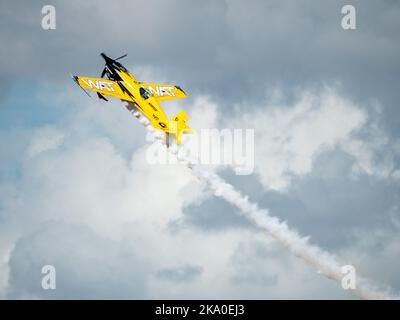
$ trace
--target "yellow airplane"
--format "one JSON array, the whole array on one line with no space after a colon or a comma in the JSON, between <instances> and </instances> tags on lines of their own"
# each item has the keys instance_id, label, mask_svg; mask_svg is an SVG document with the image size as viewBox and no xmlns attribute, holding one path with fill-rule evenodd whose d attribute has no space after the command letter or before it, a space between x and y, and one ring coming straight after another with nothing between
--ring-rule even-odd
<instances>
[{"instance_id":1,"label":"yellow airplane","mask_svg":"<svg viewBox=\"0 0 400 320\"><path fill-rule=\"evenodd\" d=\"M128 110L133 113L138 110L149 120L151 125L156 129L165 132L168 139L170 134L175 136L177 145L181 143L181 137L183 133L192 133L192 129L186 124L188 118L184 111L180 111L176 115L169 119L168 118L159 104L159 101L184 98L187 97L185 93L179 86L166 84L158 84L138 82L118 60L126 56L126 54L116 59L112 59L101 52L101 55L105 61L105 67L101 74L101 78L96 78L76 76L72 76L75 82L90 96L85 89L97 92L98 98L108 101L107 96L110 96L118 98L125 102Z\"/></svg>"}]
</instances>

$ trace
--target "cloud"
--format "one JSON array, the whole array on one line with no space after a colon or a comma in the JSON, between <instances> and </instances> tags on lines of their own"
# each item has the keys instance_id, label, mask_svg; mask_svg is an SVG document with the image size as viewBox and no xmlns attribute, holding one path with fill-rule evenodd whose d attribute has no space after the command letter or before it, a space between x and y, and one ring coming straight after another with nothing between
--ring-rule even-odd
<instances>
[{"instance_id":1,"label":"cloud","mask_svg":"<svg viewBox=\"0 0 400 320\"><path fill-rule=\"evenodd\" d=\"M254 128L256 137L256 146L255 153L256 169L266 189L283 190L288 187L293 175L303 175L311 171L314 159L321 153L334 148L348 139L363 126L367 118L366 112L354 103L342 97L332 89L327 88L317 93L305 91L291 106L268 105L268 101L264 110L253 113L247 113L229 123L236 127Z\"/></svg>"},{"instance_id":2,"label":"cloud","mask_svg":"<svg viewBox=\"0 0 400 320\"><path fill-rule=\"evenodd\" d=\"M357 267L357 272L369 273L371 278L380 278L380 282L393 287L398 288L400 284L399 278L396 276L398 268L398 261L400 238L399 240L398 208L391 208L391 216L394 223L389 227L378 227L370 231L366 231L360 228L354 234L354 241L352 247L344 248L342 254L350 259L353 258L354 263ZM392 294L397 294L397 299L400 298L397 291Z\"/></svg>"},{"instance_id":3,"label":"cloud","mask_svg":"<svg viewBox=\"0 0 400 320\"><path fill-rule=\"evenodd\" d=\"M383 179L394 178L396 177L396 171L398 167L397 161L399 153L398 147L399 139L397 138L391 138L389 132L380 124L382 120L382 106L376 106L374 111L371 111L368 123L358 135L342 143L342 149L349 154L353 156L356 160L352 170L355 176L359 175L363 173Z\"/></svg>"},{"instance_id":4,"label":"cloud","mask_svg":"<svg viewBox=\"0 0 400 320\"><path fill-rule=\"evenodd\" d=\"M58 147L62 144L64 138L64 134L53 127L44 127L39 130L35 135L30 144L27 151L29 157L33 157L43 152L56 149Z\"/></svg>"},{"instance_id":5,"label":"cloud","mask_svg":"<svg viewBox=\"0 0 400 320\"><path fill-rule=\"evenodd\" d=\"M25 78L67 84L69 71L95 76L94 70L100 70L102 63L98 53L105 51L113 57L128 52L127 67L134 72L140 71L137 66L152 66L161 75L158 81L167 78L168 82L177 83L189 93L211 94L219 98L222 106L227 112L234 101L258 101L276 86L284 87L289 99L297 87L308 88L341 81L347 94L360 100L375 98L385 101L385 110L393 115L398 97L395 85L398 72L397 58L400 51L397 31L399 24L397 17L400 9L399 5L391 1L356 1L358 28L353 32L347 32L341 28L341 8L346 2L335 1L322 5L310 0L292 1L254 1L251 6L240 1L204 1L198 3L183 1L130 1L120 0L111 8L103 1L88 1L77 9L76 2L51 1L57 11L57 30L45 31L41 28L41 3L23 3L4 4L1 8L1 37L7 45L1 48L1 57L8 58L2 68L5 85L9 85L13 79ZM131 12L143 12L131 20ZM139 75L139 80L147 81L151 80ZM92 40L82 46L88 38ZM102 37L94 37L99 32Z\"/></svg>"},{"instance_id":6,"label":"cloud","mask_svg":"<svg viewBox=\"0 0 400 320\"><path fill-rule=\"evenodd\" d=\"M88 100L78 110L55 126L36 128L25 150L40 150L33 153L22 153L22 171L19 179L2 187L4 200L0 217L4 222L1 227L9 244L3 252L3 283L8 284L2 293L10 298L85 298L148 297L152 298L207 297L246 297L249 291L250 277L246 284L238 280L238 268L230 263L240 239L255 233L244 229L226 229L221 221L221 228L225 228L225 232L204 234L203 230L180 223L171 229L171 224L182 219L185 208L207 197L202 186L181 166L149 165L146 161L146 146L137 147L132 152L125 141L112 138L112 125L120 120L122 109L100 109ZM191 110L193 118L205 121L215 119L216 105L211 103L207 106L207 99L201 97ZM40 284L42 275L40 271L44 264L53 264L57 271L57 288L55 292L42 290ZM128 116L129 121L121 120L118 131L128 135L135 123ZM274 297L272 290L263 293L264 286L259 286L259 296ZM53 143L51 137L63 136L62 143ZM208 212L218 214L215 207L211 206ZM222 210L228 214L231 209L227 207ZM171 292L171 281L176 289ZM210 214L210 225L214 220ZM248 288L243 292L241 286Z\"/></svg>"},{"instance_id":7,"label":"cloud","mask_svg":"<svg viewBox=\"0 0 400 320\"><path fill-rule=\"evenodd\" d=\"M203 271L201 267L199 266L184 265L180 267L170 268L161 269L157 272L157 276L163 279L169 280L173 282L180 282L191 281L196 278L200 276Z\"/></svg>"},{"instance_id":8,"label":"cloud","mask_svg":"<svg viewBox=\"0 0 400 320\"><path fill-rule=\"evenodd\" d=\"M321 297L348 297L341 289L318 277L298 260L290 258L263 234L236 218L230 207L219 203L184 168L177 165L149 165L146 160L147 145L143 145L144 133L123 108L101 108L89 99L57 125L38 127L25 146L26 150L40 150L32 153L22 152L22 172L19 180L2 186L4 199L1 217L6 223L2 225L9 243L3 252L3 286L3 295L16 298L87 297L210 298L238 298L315 297L315 291ZM249 112L240 121L241 126L254 125L263 142L258 142L257 176L235 178L239 187L243 187L263 201L271 210L314 237L319 242L336 249L337 230L332 235L335 213L341 194L328 206L324 206L325 198L308 185L308 178L314 174L325 179L334 176L340 166L331 159L333 173L329 174L329 161L320 162L323 157L341 148L343 141L348 141L368 124L368 117L364 110L330 89L316 94L306 93L292 106L267 108L262 115L259 111ZM198 97L189 111L194 122L205 126L216 125L219 117L218 105L209 98ZM57 293L43 292L39 285L42 276L39 271L42 264L54 264L60 267ZM274 173L277 180L290 182L283 193L262 190L262 179L266 165L264 161L277 168ZM133 281L124 284L108 270L116 270ZM354 200L355 206L364 196L346 192L349 196L342 204ZM351 154L347 154L350 160L341 166L350 168L359 160ZM371 214L362 227L374 228ZM347 177L351 169L342 170L343 183L348 184ZM69 254L64 254L78 247L80 242L85 242L79 251ZM239 119L233 119L230 125L239 125ZM83 100L73 96L70 103ZM339 219L336 225L342 228L344 222ZM350 213L344 208L339 217ZM99 269L91 270L92 265L100 265ZM330 221L329 226L320 222L325 220ZM302 192L291 193L301 187ZM112 131L117 122L117 133ZM270 153L266 147L276 149ZM104 293L107 286L113 289ZM274 248L266 252L262 248Z\"/></svg>"},{"instance_id":9,"label":"cloud","mask_svg":"<svg viewBox=\"0 0 400 320\"><path fill-rule=\"evenodd\" d=\"M143 275L143 266L141 261L131 249L122 244L103 237L87 227L72 225L60 222L47 222L33 233L19 239L10 257L10 276L7 297L15 299L80 299L135 298L146 297L146 281ZM56 272L56 290L44 290L41 286L43 276L41 272L44 265L54 265Z\"/></svg>"}]
</instances>

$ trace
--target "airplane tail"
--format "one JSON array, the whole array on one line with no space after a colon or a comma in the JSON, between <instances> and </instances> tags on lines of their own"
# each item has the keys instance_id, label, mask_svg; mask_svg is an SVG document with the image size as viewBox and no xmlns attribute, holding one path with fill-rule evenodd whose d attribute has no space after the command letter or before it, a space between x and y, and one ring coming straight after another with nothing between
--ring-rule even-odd
<instances>
[{"instance_id":1,"label":"airplane tail","mask_svg":"<svg viewBox=\"0 0 400 320\"><path fill-rule=\"evenodd\" d=\"M182 134L185 132L187 133L191 133L193 132L191 128L187 125L186 124L188 117L184 111L180 111L168 121L168 133L174 134L176 138L176 143L179 145L181 141Z\"/></svg>"}]
</instances>

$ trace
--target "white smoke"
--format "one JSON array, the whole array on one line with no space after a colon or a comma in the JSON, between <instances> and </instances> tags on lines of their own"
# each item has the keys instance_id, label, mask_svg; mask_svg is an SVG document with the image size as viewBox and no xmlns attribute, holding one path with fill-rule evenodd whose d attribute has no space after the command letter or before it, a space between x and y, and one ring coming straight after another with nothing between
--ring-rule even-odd
<instances>
[{"instance_id":1,"label":"white smoke","mask_svg":"<svg viewBox=\"0 0 400 320\"><path fill-rule=\"evenodd\" d=\"M230 184L224 181L221 177L214 173L206 170L202 167L193 159L188 156L189 152L185 147L185 139L182 139L182 144L178 146L176 144L170 145L168 149L171 154L175 155L178 161L190 168L195 175L209 186L213 191L215 195L223 199L240 210L240 214L245 217L256 226L264 230L272 237L296 256L300 258L315 269L319 273L328 278L335 281L340 285L344 276L342 272L342 265L335 256L314 245L310 244L308 237L304 237L288 227L286 223L281 221L277 218L270 215L268 210L258 208L258 205L249 201L247 196L244 196ZM399 299L390 294L389 289L382 290L376 286L371 284L365 279L357 275L356 289L348 289L361 299ZM138 112L134 110L133 114L147 130L151 135L155 139L166 145L166 138L164 134L154 129L149 123L148 119L144 117Z\"/></svg>"}]
</instances>

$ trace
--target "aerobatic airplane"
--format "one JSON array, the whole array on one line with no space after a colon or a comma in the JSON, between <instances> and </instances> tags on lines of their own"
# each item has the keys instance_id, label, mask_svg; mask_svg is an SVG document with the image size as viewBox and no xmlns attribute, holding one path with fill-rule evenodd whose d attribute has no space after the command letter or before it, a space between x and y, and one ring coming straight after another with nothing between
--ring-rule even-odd
<instances>
[{"instance_id":1,"label":"aerobatic airplane","mask_svg":"<svg viewBox=\"0 0 400 320\"><path fill-rule=\"evenodd\" d=\"M138 82L118 60L126 56L126 54L116 59L111 59L103 53L101 54L105 61L105 67L101 74L101 78L96 78L76 76L72 76L75 82L90 96L85 89L95 91L100 99L108 101L107 96L110 96L118 98L125 102L126 108L131 112L139 111L149 120L151 125L156 129L166 133L168 138L171 133L176 139L176 143L180 145L182 133L192 133L192 129L186 124L188 118L184 111L180 111L176 115L169 119L159 104L159 101L184 98L187 97L185 93L179 86L166 84L158 84Z\"/></svg>"}]
</instances>

